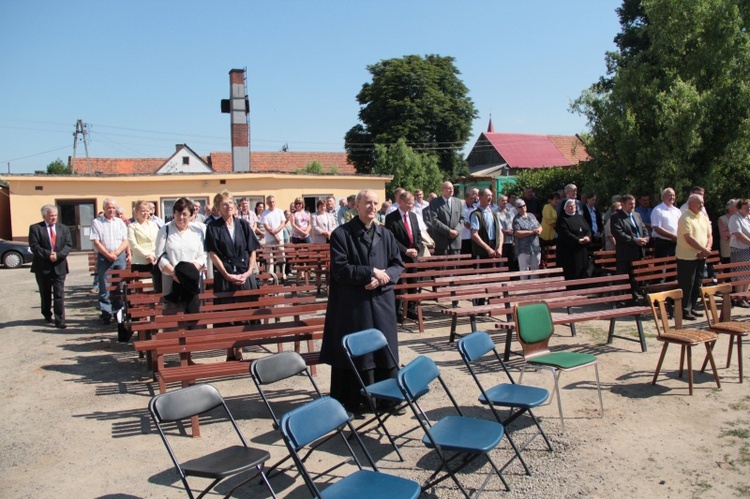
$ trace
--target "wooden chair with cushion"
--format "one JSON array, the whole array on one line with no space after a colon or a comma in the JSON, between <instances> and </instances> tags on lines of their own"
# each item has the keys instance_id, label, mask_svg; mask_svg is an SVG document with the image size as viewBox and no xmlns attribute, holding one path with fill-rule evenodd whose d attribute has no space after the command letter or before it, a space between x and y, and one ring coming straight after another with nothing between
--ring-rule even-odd
<instances>
[{"instance_id":1,"label":"wooden chair with cushion","mask_svg":"<svg viewBox=\"0 0 750 499\"><path fill-rule=\"evenodd\" d=\"M689 390L689 394L693 395L692 347L704 343L707 352L706 357L712 368L716 384L720 389L720 383L712 353L712 348L718 337L715 332L702 330L682 329L682 289L675 289L657 293L652 293L647 295L654 319L658 336L657 340L664 343L652 382L653 386L655 384L668 348L669 344L676 344L681 346L679 377L682 377L685 357L687 357L687 363ZM667 299L674 299L674 317L675 329L670 328L667 307Z\"/></svg>"},{"instance_id":2,"label":"wooden chair with cushion","mask_svg":"<svg viewBox=\"0 0 750 499\"><path fill-rule=\"evenodd\" d=\"M739 371L739 379L741 384L743 380L742 338L748 335L750 331L750 323L731 320L731 300L729 299L732 289L731 283L702 287L701 292L709 326L709 330L719 334L724 334L729 335L729 342L726 367L730 367L734 343L736 342ZM717 292L723 295L721 314L717 306L716 299ZM703 370L706 366L706 362L703 363Z\"/></svg>"}]
</instances>

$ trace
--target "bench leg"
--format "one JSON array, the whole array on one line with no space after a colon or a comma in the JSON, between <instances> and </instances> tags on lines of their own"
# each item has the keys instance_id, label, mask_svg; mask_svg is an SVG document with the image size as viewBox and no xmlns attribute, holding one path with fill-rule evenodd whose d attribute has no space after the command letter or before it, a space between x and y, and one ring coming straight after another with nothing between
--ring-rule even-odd
<instances>
[{"instance_id":1,"label":"bench leg","mask_svg":"<svg viewBox=\"0 0 750 499\"><path fill-rule=\"evenodd\" d=\"M450 334L449 339L449 343L454 343L455 339L457 324L457 317L458 316L454 315L452 316Z\"/></svg>"},{"instance_id":2,"label":"bench leg","mask_svg":"<svg viewBox=\"0 0 750 499\"><path fill-rule=\"evenodd\" d=\"M420 333L424 333L424 327L423 310L420 302L416 306L416 308L418 316L418 328Z\"/></svg>"},{"instance_id":3,"label":"bench leg","mask_svg":"<svg viewBox=\"0 0 750 499\"><path fill-rule=\"evenodd\" d=\"M608 345L613 343L614 332L615 326L615 318L611 318L610 321L607 343Z\"/></svg>"},{"instance_id":4,"label":"bench leg","mask_svg":"<svg viewBox=\"0 0 750 499\"><path fill-rule=\"evenodd\" d=\"M571 331L571 335L572 337L576 337L577 335L575 322L572 322L570 325ZM567 309L568 314L571 314L571 310L569 306Z\"/></svg>"},{"instance_id":5,"label":"bench leg","mask_svg":"<svg viewBox=\"0 0 750 499\"><path fill-rule=\"evenodd\" d=\"M508 328L506 336L504 353L503 360L507 362L509 360L511 349L513 330Z\"/></svg>"},{"instance_id":6,"label":"bench leg","mask_svg":"<svg viewBox=\"0 0 750 499\"><path fill-rule=\"evenodd\" d=\"M473 332L477 330L476 317L476 316L472 314L470 317L470 321L471 331Z\"/></svg>"},{"instance_id":7,"label":"bench leg","mask_svg":"<svg viewBox=\"0 0 750 499\"><path fill-rule=\"evenodd\" d=\"M645 336L640 316L635 316L635 320L640 341L642 350L642 352L647 352L647 348Z\"/></svg>"}]
</instances>

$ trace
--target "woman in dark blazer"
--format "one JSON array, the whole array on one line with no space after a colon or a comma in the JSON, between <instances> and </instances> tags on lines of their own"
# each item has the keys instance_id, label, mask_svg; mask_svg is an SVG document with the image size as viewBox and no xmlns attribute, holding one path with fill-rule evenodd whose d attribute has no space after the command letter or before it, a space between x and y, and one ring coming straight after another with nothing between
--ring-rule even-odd
<instances>
[{"instance_id":1,"label":"woman in dark blazer","mask_svg":"<svg viewBox=\"0 0 750 499\"><path fill-rule=\"evenodd\" d=\"M587 248L591 240L591 229L581 214L576 213L576 204L574 199L568 199L565 203L562 214L557 222L556 230L558 235L557 244L557 262L563 267L565 279L570 280L588 277L587 271L588 265L588 252Z\"/></svg>"},{"instance_id":2,"label":"woman in dark blazer","mask_svg":"<svg viewBox=\"0 0 750 499\"><path fill-rule=\"evenodd\" d=\"M214 196L214 204L219 210L222 217L208 225L206 233L206 248L213 264L214 291L218 292L258 288L257 283L253 274L256 261L256 251L260 246L251 226L247 221L235 217L236 207L230 192L224 191Z\"/></svg>"}]
</instances>

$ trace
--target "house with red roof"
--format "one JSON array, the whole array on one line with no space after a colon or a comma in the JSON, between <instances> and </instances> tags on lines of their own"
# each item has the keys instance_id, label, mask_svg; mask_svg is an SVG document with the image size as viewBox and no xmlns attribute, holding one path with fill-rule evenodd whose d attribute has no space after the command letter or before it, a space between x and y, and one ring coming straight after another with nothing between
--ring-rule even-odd
<instances>
[{"instance_id":1,"label":"house with red roof","mask_svg":"<svg viewBox=\"0 0 750 499\"><path fill-rule=\"evenodd\" d=\"M513 176L522 170L555 167L571 167L590 158L580 137L576 135L571 136L511 133L495 133L491 118L487 131L482 133L468 155L467 159L471 176Z\"/></svg>"}]
</instances>

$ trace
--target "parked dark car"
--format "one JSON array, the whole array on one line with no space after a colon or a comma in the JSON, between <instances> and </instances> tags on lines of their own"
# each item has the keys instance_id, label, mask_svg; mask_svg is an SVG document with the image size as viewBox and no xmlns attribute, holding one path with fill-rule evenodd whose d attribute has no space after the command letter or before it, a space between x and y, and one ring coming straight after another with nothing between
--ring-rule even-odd
<instances>
[{"instance_id":1,"label":"parked dark car","mask_svg":"<svg viewBox=\"0 0 750 499\"><path fill-rule=\"evenodd\" d=\"M17 268L23 264L32 262L33 258L33 255L30 248L27 244L18 242L8 241L0 239L0 260L6 268Z\"/></svg>"}]
</instances>

